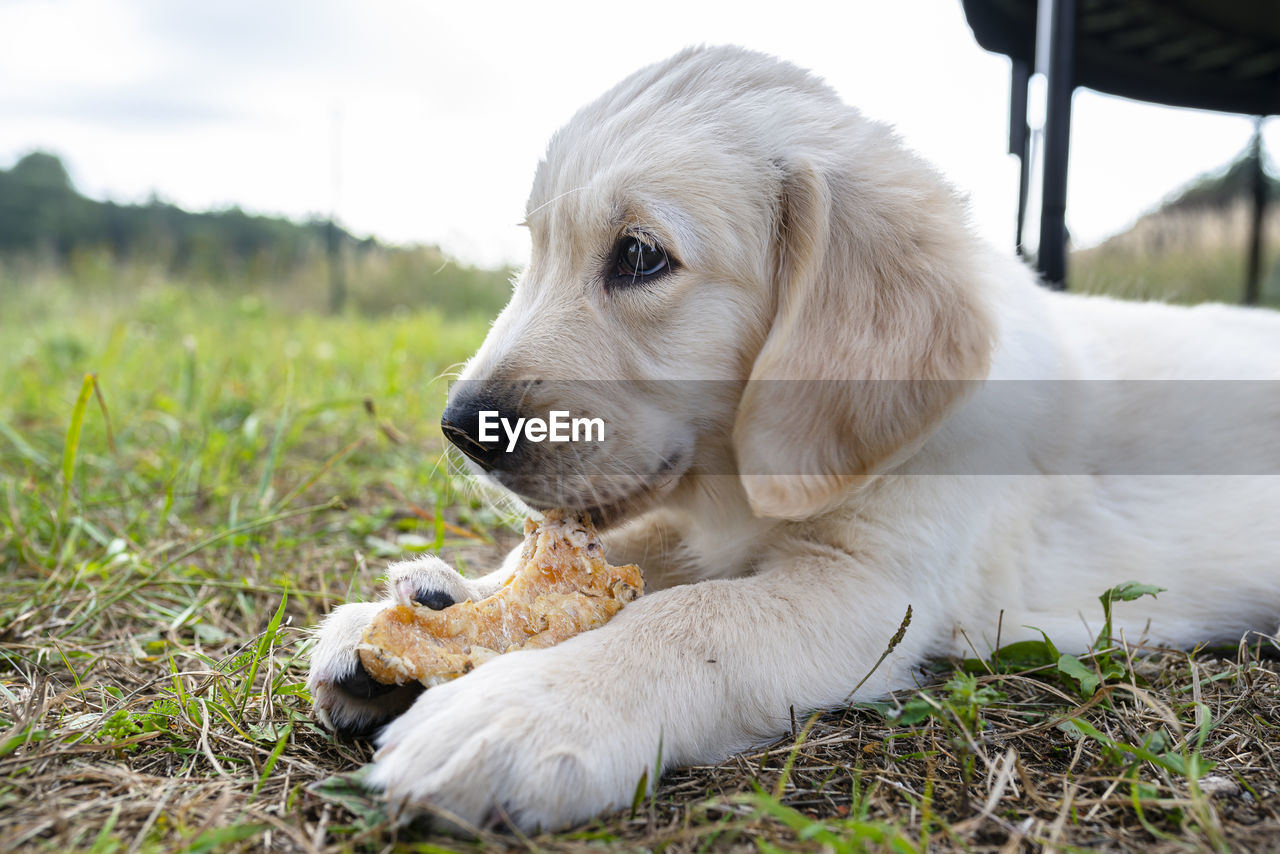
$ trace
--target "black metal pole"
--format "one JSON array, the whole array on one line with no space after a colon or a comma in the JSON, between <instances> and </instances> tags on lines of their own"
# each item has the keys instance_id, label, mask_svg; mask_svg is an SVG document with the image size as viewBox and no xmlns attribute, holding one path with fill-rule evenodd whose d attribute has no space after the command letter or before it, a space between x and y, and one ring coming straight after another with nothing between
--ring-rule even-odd
<instances>
[{"instance_id":1,"label":"black metal pole","mask_svg":"<svg viewBox=\"0 0 1280 854\"><path fill-rule=\"evenodd\" d=\"M1074 90L1075 26L1075 0L1051 0L1051 26L1045 142L1045 156L1038 266L1048 287L1063 291L1066 286L1066 244L1065 211L1072 94Z\"/></svg>"},{"instance_id":2,"label":"black metal pole","mask_svg":"<svg viewBox=\"0 0 1280 854\"><path fill-rule=\"evenodd\" d=\"M1255 121L1255 127L1251 147L1251 170L1253 205L1244 301L1248 305L1255 305L1259 302L1261 285L1261 264L1263 223L1267 199L1267 185L1262 156L1262 133L1263 117L1259 116Z\"/></svg>"},{"instance_id":3,"label":"black metal pole","mask_svg":"<svg viewBox=\"0 0 1280 854\"><path fill-rule=\"evenodd\" d=\"M1017 217L1016 223L1015 250L1020 257L1024 254L1023 238L1029 187L1029 165L1028 148L1029 130L1027 122L1028 90L1030 67L1027 62L1014 59L1012 63L1011 76L1009 142L1009 153L1017 156L1020 160Z\"/></svg>"}]
</instances>

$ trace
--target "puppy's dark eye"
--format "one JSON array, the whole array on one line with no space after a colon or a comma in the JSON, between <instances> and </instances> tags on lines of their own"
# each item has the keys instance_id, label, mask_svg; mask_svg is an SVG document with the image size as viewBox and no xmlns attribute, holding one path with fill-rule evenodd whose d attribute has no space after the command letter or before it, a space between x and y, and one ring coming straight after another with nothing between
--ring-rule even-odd
<instances>
[{"instance_id":1,"label":"puppy's dark eye","mask_svg":"<svg viewBox=\"0 0 1280 854\"><path fill-rule=\"evenodd\" d=\"M670 269L670 261L666 252L661 246L643 241L637 237L626 236L619 242L616 254L615 268L613 274L615 280L627 280L618 283L637 282L663 274Z\"/></svg>"}]
</instances>

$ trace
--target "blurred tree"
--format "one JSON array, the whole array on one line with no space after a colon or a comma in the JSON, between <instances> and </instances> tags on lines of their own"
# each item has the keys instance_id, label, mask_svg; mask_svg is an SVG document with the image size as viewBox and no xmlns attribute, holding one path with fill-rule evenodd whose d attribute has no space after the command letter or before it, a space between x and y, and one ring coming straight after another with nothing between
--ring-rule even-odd
<instances>
[{"instance_id":1,"label":"blurred tree","mask_svg":"<svg viewBox=\"0 0 1280 854\"><path fill-rule=\"evenodd\" d=\"M322 251L327 238L325 223L313 222L298 224L285 219L247 214L237 207L218 212L192 213L153 197L144 205L124 205L93 200L77 193L61 160L47 152L34 152L23 157L8 171L0 170L0 253L52 254L64 263L75 249L107 248L119 259L144 259L162 264L174 273L198 273L218 280L247 267L251 261L262 274L277 274L295 267L310 253ZM354 241L351 235L339 229L342 242Z\"/></svg>"},{"instance_id":2,"label":"blurred tree","mask_svg":"<svg viewBox=\"0 0 1280 854\"><path fill-rule=\"evenodd\" d=\"M381 312L406 307L433 307L450 314L495 314L508 298L511 271L472 268L455 263L434 246L389 247L369 238L358 240L331 220L317 218L300 223L281 218L249 214L237 207L215 212L190 212L155 197L136 205L101 202L78 193L61 161L50 153L34 151L0 174L0 280L6 267L24 270L49 266L67 272L73 281L102 287L129 286L138 280L137 271L157 272L185 283L210 282L220 286L244 284L277 294L294 306L341 308L343 298L356 311ZM336 288L330 275L340 272Z\"/></svg>"}]
</instances>

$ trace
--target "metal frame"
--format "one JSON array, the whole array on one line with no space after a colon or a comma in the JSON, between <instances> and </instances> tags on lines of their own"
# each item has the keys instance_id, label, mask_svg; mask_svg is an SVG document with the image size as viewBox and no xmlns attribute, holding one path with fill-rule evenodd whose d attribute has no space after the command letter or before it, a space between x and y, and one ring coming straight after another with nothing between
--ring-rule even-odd
<instances>
[{"instance_id":1,"label":"metal frame","mask_svg":"<svg viewBox=\"0 0 1280 854\"><path fill-rule=\"evenodd\" d=\"M1015 247L1019 254L1025 254L1024 235L1031 175L1029 162L1028 89L1032 66L1046 77L1046 101L1041 206L1036 266L1047 288L1065 290L1067 269L1065 213L1070 139L1072 97L1076 88L1077 0L1038 0L1032 62L1012 57L1009 152L1021 158ZM1262 229L1267 201L1267 184L1261 161L1261 137L1262 117L1258 118L1254 139L1253 205L1244 298L1246 304L1256 304L1261 294Z\"/></svg>"},{"instance_id":2,"label":"metal frame","mask_svg":"<svg viewBox=\"0 0 1280 854\"><path fill-rule=\"evenodd\" d=\"M1255 305L1259 302L1261 287L1261 264L1263 221L1268 198L1266 177L1263 169L1262 134L1263 117L1257 117L1252 143L1253 168L1252 175L1252 184L1253 204L1251 226L1251 236L1248 254L1244 303L1250 305Z\"/></svg>"},{"instance_id":3,"label":"metal frame","mask_svg":"<svg viewBox=\"0 0 1280 854\"><path fill-rule=\"evenodd\" d=\"M1075 48L1075 0L1041 0L1040 9L1048 12L1049 22L1048 36L1047 97L1044 168L1039 243L1037 265L1047 286L1056 290L1064 290L1066 286L1066 239L1065 217L1072 97L1075 89L1074 74Z\"/></svg>"}]
</instances>

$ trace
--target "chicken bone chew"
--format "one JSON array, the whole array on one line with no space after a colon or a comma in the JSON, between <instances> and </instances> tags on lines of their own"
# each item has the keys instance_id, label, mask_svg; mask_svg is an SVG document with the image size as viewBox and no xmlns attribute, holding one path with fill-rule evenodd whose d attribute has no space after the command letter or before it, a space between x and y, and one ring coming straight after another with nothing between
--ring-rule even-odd
<instances>
[{"instance_id":1,"label":"chicken bone chew","mask_svg":"<svg viewBox=\"0 0 1280 854\"><path fill-rule=\"evenodd\" d=\"M465 601L437 611L418 605L395 604L378 613L368 627L357 649L362 665L373 679L388 684L403 684L416 680L431 687L465 674L488 659L505 652L552 646L580 633L601 626L643 591L643 580L638 565L611 566L605 562L603 549L588 515L550 509L540 523L527 518L519 567L495 594L478 602Z\"/></svg>"}]
</instances>

